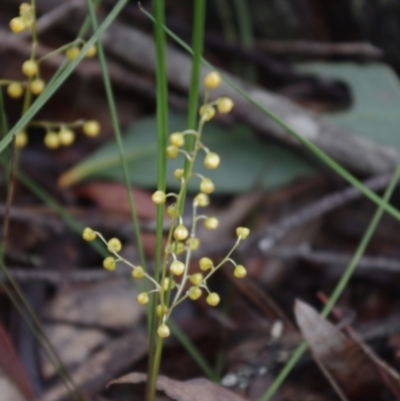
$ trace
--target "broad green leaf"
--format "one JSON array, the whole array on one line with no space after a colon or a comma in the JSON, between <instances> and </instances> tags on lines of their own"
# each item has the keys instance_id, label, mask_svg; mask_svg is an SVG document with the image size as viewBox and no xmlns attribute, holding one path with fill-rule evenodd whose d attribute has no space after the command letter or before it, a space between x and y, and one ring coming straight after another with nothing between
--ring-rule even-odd
<instances>
[{"instance_id":1,"label":"broad green leaf","mask_svg":"<svg viewBox=\"0 0 400 401\"><path fill-rule=\"evenodd\" d=\"M298 65L297 69L302 72L312 73L324 77L329 77L342 81L350 88L352 96L352 106L344 112L330 113L328 116L333 122L352 129L358 133L370 138L380 143L400 149L400 85L399 80L393 70L385 64L379 63L362 64L348 63L332 63L307 63Z\"/></svg>"},{"instance_id":2,"label":"broad green leaf","mask_svg":"<svg viewBox=\"0 0 400 401\"><path fill-rule=\"evenodd\" d=\"M203 167L204 152L200 151L198 159L195 165L194 171L212 179L216 186L216 192L223 193L240 193L259 187L268 189L280 187L300 177L307 176L314 173L314 169L309 163L293 152L276 144L267 144L257 139L250 129L242 125L238 125L231 129L224 128L213 122L205 124L202 140L204 145L221 156L221 163L219 168L215 170L208 170ZM125 156L129 167L131 180L134 185L152 188L156 188L156 120L154 116L143 119L127 130L124 140ZM70 170L60 178L60 185L66 186L90 177L98 177L121 181L123 179L116 143L110 142L90 155L87 159ZM184 156L180 155L177 159L172 160L168 159L167 186L171 189L177 189L179 185L178 181L173 177L173 171L183 166ZM169 132L185 130L186 116L170 113L170 121ZM197 191L199 184L199 178L193 177L189 184L189 191Z\"/></svg>"}]
</instances>

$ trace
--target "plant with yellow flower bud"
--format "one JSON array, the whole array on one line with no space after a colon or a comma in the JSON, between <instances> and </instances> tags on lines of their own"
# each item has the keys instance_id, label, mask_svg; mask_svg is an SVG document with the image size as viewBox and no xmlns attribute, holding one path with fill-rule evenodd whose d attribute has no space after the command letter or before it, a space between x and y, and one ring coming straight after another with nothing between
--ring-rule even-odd
<instances>
[{"instance_id":1,"label":"plant with yellow flower bud","mask_svg":"<svg viewBox=\"0 0 400 401\"><path fill-rule=\"evenodd\" d=\"M158 323L157 334L162 338L168 337L170 333L168 325L168 320L174 308L185 299L197 300L205 293L207 303L211 306L218 306L221 297L215 292L211 292L208 287L208 281L223 264L228 263L234 266L233 275L238 278L244 278L247 272L244 266L235 263L231 256L241 241L248 237L249 229L239 226L236 231L237 239L229 253L216 265L209 257L202 257L199 261L199 267L201 272L189 273L189 268L192 256L192 252L200 247L200 241L196 236L197 224L200 220L204 221L205 228L216 231L219 223L217 218L198 213L199 209L208 206L210 201L209 196L215 189L215 185L211 178L205 177L193 171L194 164L200 152L204 152L204 166L211 170L218 168L221 161L219 155L203 145L201 138L204 126L217 113L229 113L233 107L233 103L229 98L223 97L203 104L200 110L200 120L197 130L185 130L174 132L169 136L169 143L166 148L166 155L170 158L176 158L182 154L186 160L186 167L175 169L174 176L180 183L180 190L176 193L168 193L162 190L155 191L152 195L152 201L157 205L164 205L173 197L173 202L167 206L166 211L171 220L160 278L157 280L146 272L142 266L136 266L121 256L122 243L116 238L106 239L99 233L87 227L83 234L84 239L91 241L98 238L105 244L111 255L104 260L103 265L107 270L114 270L118 263L124 263L132 267L132 277L137 279L144 278L149 280L152 288L137 295L137 301L144 306L149 302L151 293L158 293L156 312ZM195 179L200 178L200 192L194 196L192 203L192 216L190 226L183 222L181 207L189 180ZM221 78L218 73L212 72L205 77L204 82L207 89L206 99L208 97L208 91L217 87L221 82ZM194 145L191 151L184 149L185 139L188 135L194 136Z\"/></svg>"},{"instance_id":2,"label":"plant with yellow flower bud","mask_svg":"<svg viewBox=\"0 0 400 401\"><path fill-rule=\"evenodd\" d=\"M86 43L83 39L79 38L39 58L36 50L38 43L37 22L35 6L35 2L23 2L19 8L19 15L10 20L9 25L12 32L16 34L29 30L32 38L30 58L22 62L21 71L22 76L20 81L4 79L0 79L0 86L5 86L7 95L15 100L24 97L23 103L25 111L31 105L33 96L39 96L46 90L46 82L41 76L41 64L50 57L63 52L68 60L72 60L79 56L82 48ZM39 126L46 131L43 141L46 147L50 149L56 149L62 146L69 146L75 141L75 133L72 128L81 127L83 132L86 136L93 137L98 135L100 131L100 125L96 120L83 121L82 120L73 123L38 122L32 121L28 123L24 130L15 135L15 144L17 149L25 147L28 142L28 132L27 128L30 126ZM97 49L94 44L86 52L84 57L94 57L97 53Z\"/></svg>"}]
</instances>

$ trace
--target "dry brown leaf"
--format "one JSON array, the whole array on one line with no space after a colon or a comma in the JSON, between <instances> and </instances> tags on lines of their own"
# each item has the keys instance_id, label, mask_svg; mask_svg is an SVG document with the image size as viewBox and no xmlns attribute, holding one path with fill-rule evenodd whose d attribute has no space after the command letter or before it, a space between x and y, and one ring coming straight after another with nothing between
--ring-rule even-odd
<instances>
[{"instance_id":1,"label":"dry brown leaf","mask_svg":"<svg viewBox=\"0 0 400 401\"><path fill-rule=\"evenodd\" d=\"M181 381L170 379L164 376L158 376L157 383L157 389L163 391L171 398L178 401L243 401L244 399L236 394L223 387L213 383L206 379L202 378L197 378L185 381ZM142 373L130 373L110 382L107 386L114 384L135 384L147 381L147 375Z\"/></svg>"},{"instance_id":2,"label":"dry brown leaf","mask_svg":"<svg viewBox=\"0 0 400 401\"><path fill-rule=\"evenodd\" d=\"M366 355L357 343L343 335L340 331L325 319L319 315L317 311L307 304L301 301L297 300L295 306L295 313L297 322L309 346L314 357L328 372L331 377L335 379L343 391L350 399L355 400L368 396L376 399L380 399L381 392L385 389L378 372L377 368Z\"/></svg>"},{"instance_id":3,"label":"dry brown leaf","mask_svg":"<svg viewBox=\"0 0 400 401\"><path fill-rule=\"evenodd\" d=\"M123 213L130 213L129 203L126 188L124 184L109 182L96 182L92 183L87 183L75 188L74 190L78 195L94 201L100 209L110 212ZM150 194L146 191L137 188L133 188L132 191L134 198L136 211L139 218L148 219L156 219L156 205L152 202Z\"/></svg>"},{"instance_id":4,"label":"dry brown leaf","mask_svg":"<svg viewBox=\"0 0 400 401\"><path fill-rule=\"evenodd\" d=\"M104 347L81 363L72 373L72 378L76 385L85 393L92 393L102 390L107 382L113 377L120 374L128 369L134 363L145 356L148 351L147 345L148 341L146 335L140 328L120 338L111 341ZM57 384L48 390L40 399L40 401L54 401L65 400L68 392L64 384Z\"/></svg>"},{"instance_id":5,"label":"dry brown leaf","mask_svg":"<svg viewBox=\"0 0 400 401\"><path fill-rule=\"evenodd\" d=\"M381 371L383 377L385 381L389 386L395 396L397 400L400 400L400 375L398 371L397 371L383 360L377 355L375 353L353 329L349 333L354 341L359 345L366 355Z\"/></svg>"},{"instance_id":6,"label":"dry brown leaf","mask_svg":"<svg viewBox=\"0 0 400 401\"><path fill-rule=\"evenodd\" d=\"M120 278L94 284L77 286L72 290L67 288L58 292L55 298L46 308L43 314L50 322L45 325L46 332L63 361L70 368L80 365L90 356L92 352L107 343L109 336L105 331L98 329L102 327L117 330L126 330L136 326L145 313L145 309L135 301L137 293L130 283L124 279ZM43 357L43 370L47 379L56 373L54 365ZM53 323L58 321L61 323Z\"/></svg>"}]
</instances>

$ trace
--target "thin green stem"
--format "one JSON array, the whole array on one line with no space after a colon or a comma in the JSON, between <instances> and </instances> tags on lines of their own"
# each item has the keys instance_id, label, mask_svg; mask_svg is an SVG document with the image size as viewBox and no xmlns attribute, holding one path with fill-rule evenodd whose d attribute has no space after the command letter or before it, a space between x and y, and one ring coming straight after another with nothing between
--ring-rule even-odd
<instances>
[{"instance_id":1,"label":"thin green stem","mask_svg":"<svg viewBox=\"0 0 400 401\"><path fill-rule=\"evenodd\" d=\"M165 151L167 143L168 127L168 86L165 49L166 45L165 33L163 28L165 16L165 7L164 0L152 0L153 8L155 16L154 34L156 45L156 99L157 129L157 186L158 190L165 191L166 185L166 156ZM148 311L148 323L150 340L149 349L149 367L148 372L149 376L146 391L146 397L147 401L153 401L155 397L156 387L156 383L162 350L162 341L156 334L156 326L157 320L156 307L159 294L155 294L151 299ZM161 274L165 275L165 271L161 271L164 210L163 205L157 205L156 228L156 242L154 278L158 282Z\"/></svg>"},{"instance_id":2,"label":"thin green stem","mask_svg":"<svg viewBox=\"0 0 400 401\"><path fill-rule=\"evenodd\" d=\"M248 0L234 0L234 4L239 30L240 43L243 48L248 49L253 49L254 45L253 28L252 23L252 19L249 7ZM257 82L257 71L254 65L253 65L248 62L244 65L244 72L245 76L249 81L253 82Z\"/></svg>"},{"instance_id":3,"label":"thin green stem","mask_svg":"<svg viewBox=\"0 0 400 401\"><path fill-rule=\"evenodd\" d=\"M3 138L7 134L8 130L8 121L7 116L5 110L4 100L3 96L3 92L0 87L0 139ZM0 154L0 161L4 166L8 166L9 157L7 153L5 152L2 154ZM5 174L5 182L8 186L8 174Z\"/></svg>"},{"instance_id":4,"label":"thin green stem","mask_svg":"<svg viewBox=\"0 0 400 401\"><path fill-rule=\"evenodd\" d=\"M234 21L233 13L231 7L231 2L227 0L215 0L215 5L220 18L224 37L227 42L235 45L238 41L236 29ZM232 70L235 74L240 76L241 69L240 60L234 57L232 65Z\"/></svg>"},{"instance_id":5,"label":"thin green stem","mask_svg":"<svg viewBox=\"0 0 400 401\"><path fill-rule=\"evenodd\" d=\"M352 258L350 262L334 290L329 300L321 312L321 316L325 317L329 314L342 294L347 285L368 245L384 212L384 208L381 204L374 214ZM264 395L260 399L260 401L268 401L273 396L301 357L307 349L308 345L304 342L299 345L290 359L273 382ZM388 202L393 192L400 177L400 164L398 164L391 180L384 194L383 199L384 202Z\"/></svg>"},{"instance_id":6,"label":"thin green stem","mask_svg":"<svg viewBox=\"0 0 400 401\"><path fill-rule=\"evenodd\" d=\"M229 43L237 43L237 35L234 22L233 14L230 6L230 2L227 0L215 0L215 5L220 18L224 37Z\"/></svg>"},{"instance_id":7,"label":"thin green stem","mask_svg":"<svg viewBox=\"0 0 400 401\"><path fill-rule=\"evenodd\" d=\"M97 44L98 53L106 95L116 141L117 142L124 179L127 192L132 223L134 228L140 263L141 263L143 268L146 269L146 263L142 241L140 228L136 210L135 203L131 188L127 164L124 152L123 142L120 127L118 115L111 83L108 72L106 59L101 41L100 40ZM97 32L98 26L97 19L95 13L94 7L91 0L86 0L86 2L91 20L93 32Z\"/></svg>"},{"instance_id":8,"label":"thin green stem","mask_svg":"<svg viewBox=\"0 0 400 401\"><path fill-rule=\"evenodd\" d=\"M165 191L166 185L166 156L165 151L167 143L168 129L168 89L165 46L165 33L163 29L164 19L164 0L153 0L153 6L156 19L156 23L154 27L154 33L156 44L156 68L157 114L157 185L158 190ZM160 270L162 247L164 207L161 205L157 207L157 229L156 234L157 242L157 246L155 262L155 277L157 281L161 273Z\"/></svg>"},{"instance_id":9,"label":"thin green stem","mask_svg":"<svg viewBox=\"0 0 400 401\"><path fill-rule=\"evenodd\" d=\"M204 37L205 14L206 6L206 0L195 0L194 6L193 23L193 35L192 46L193 50L192 59L191 82L189 92L188 122L186 127L189 129L195 129L197 125L197 121L199 98L199 84L201 61L203 49ZM189 135L186 142L188 151L193 150L194 141L194 137Z\"/></svg>"}]
</instances>

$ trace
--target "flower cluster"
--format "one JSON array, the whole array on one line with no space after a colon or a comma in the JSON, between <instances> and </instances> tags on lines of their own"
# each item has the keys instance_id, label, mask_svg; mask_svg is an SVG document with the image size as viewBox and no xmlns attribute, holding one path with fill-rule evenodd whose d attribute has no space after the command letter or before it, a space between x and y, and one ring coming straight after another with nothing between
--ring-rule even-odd
<instances>
[{"instance_id":1,"label":"flower cluster","mask_svg":"<svg viewBox=\"0 0 400 401\"><path fill-rule=\"evenodd\" d=\"M215 185L211 179L200 174L193 172L193 166L199 152L204 152L203 164L209 171L218 168L220 161L220 156L216 153L209 150L201 141L202 133L204 124L213 118L216 112L223 113L229 113L234 105L230 98L222 97L212 101L207 101L210 90L219 86L221 81L219 74L211 71L205 78L204 83L207 89L204 103L200 110L200 120L197 130L187 130L172 133L169 137L169 144L166 149L166 153L169 158L176 158L180 153L184 155L187 161L187 167L174 170L174 176L181 184L179 193L166 193L160 190L153 193L152 198L153 202L158 205L164 205L169 197L175 201L167 207L167 213L171 220L170 230L164 256L160 279L156 280L147 273L142 266L132 264L120 255L122 245L118 239L114 238L107 241L101 234L89 228L84 229L83 238L88 241L92 241L97 237L104 242L112 255L104 259L103 266L109 270L115 270L118 262L122 262L132 267L132 276L137 279L146 278L154 285L150 291L142 292L136 297L139 304L148 304L150 293L158 293L158 304L156 309L159 322L157 333L162 338L169 336L170 332L167 322L172 310L180 303L186 299L197 300L205 293L207 303L211 306L219 305L220 299L218 293L210 291L207 284L210 277L225 263L233 264L233 273L235 277L242 278L246 276L247 272L244 266L237 263L230 257L241 241L246 239L250 232L248 228L240 227L236 229L237 240L227 254L220 262L216 263L208 257L202 257L199 261L199 271L191 274L189 270L192 252L200 246L200 242L196 235L197 224L202 221L206 229L215 230L218 226L218 218L199 213L199 209L209 206L209 196L215 189ZM191 228L184 226L181 212L188 181L196 178L200 180L199 191L193 198ZM194 136L194 144L192 149L185 148L185 139L189 136Z\"/></svg>"},{"instance_id":2,"label":"flower cluster","mask_svg":"<svg viewBox=\"0 0 400 401\"><path fill-rule=\"evenodd\" d=\"M40 71L41 63L48 58L56 54L64 52L67 58L71 60L77 57L81 51L80 47L85 43L82 39L78 39L38 59L36 52L38 41L36 27L36 16L34 2L29 3L22 3L19 8L19 15L11 19L9 26L12 32L17 34L26 30L30 30L32 35L32 44L31 55L29 59L24 61L21 68L24 79L18 80L0 79L0 86L5 86L7 94L13 99L17 99L24 96L24 111L25 113L30 104L32 96L38 96L43 92L46 86L46 82L41 78ZM74 142L75 134L71 127L82 126L83 132L88 136L96 136L100 131L100 124L96 121L86 121L88 122L71 123L59 122L61 123L47 122L40 124L32 122L28 125L33 125L40 126L46 130L46 134L44 138L44 143L47 148L54 149L63 146L69 146ZM17 148L22 148L26 146L28 142L28 136L26 128L17 133L15 139L15 144ZM92 46L85 55L87 57L92 57L96 55L96 47Z\"/></svg>"}]
</instances>

